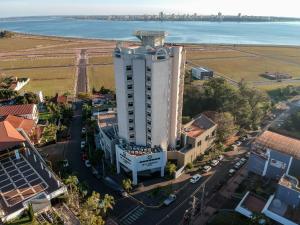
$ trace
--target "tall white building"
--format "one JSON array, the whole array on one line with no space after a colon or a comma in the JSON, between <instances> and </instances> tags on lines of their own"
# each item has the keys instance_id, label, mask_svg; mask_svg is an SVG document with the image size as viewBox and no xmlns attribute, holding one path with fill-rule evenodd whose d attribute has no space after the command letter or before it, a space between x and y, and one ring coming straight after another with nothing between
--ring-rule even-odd
<instances>
[{"instance_id":1,"label":"tall white building","mask_svg":"<svg viewBox=\"0 0 300 225\"><path fill-rule=\"evenodd\" d=\"M166 33L161 31L138 31L134 33L142 42L141 47L129 48L124 48L117 46L114 53L114 63L116 87L119 137L124 139L128 142L144 146L161 146L165 151L169 147L175 148L180 136L183 94L184 76L185 52L182 46L165 46L164 43Z\"/></svg>"},{"instance_id":2,"label":"tall white building","mask_svg":"<svg viewBox=\"0 0 300 225\"><path fill-rule=\"evenodd\" d=\"M124 48L118 44L114 52L114 63L117 103L118 135L123 143L122 147L116 147L117 163L118 171L121 164L129 169L133 171L133 182L137 183L137 173L141 170L152 170L156 168L161 168L161 174L163 177L166 160L166 151L170 148L175 148L180 139L183 93L184 83L185 51L182 46L166 45L164 44L166 33L161 31L136 31L135 36L141 40L142 45L137 47ZM140 148L132 147L129 155L125 143L135 146L139 146Z\"/></svg>"}]
</instances>

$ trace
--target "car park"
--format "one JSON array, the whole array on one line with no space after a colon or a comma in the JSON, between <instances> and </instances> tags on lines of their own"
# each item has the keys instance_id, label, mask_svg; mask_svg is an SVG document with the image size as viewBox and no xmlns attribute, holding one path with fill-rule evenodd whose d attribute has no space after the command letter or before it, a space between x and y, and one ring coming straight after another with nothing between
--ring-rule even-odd
<instances>
[{"instance_id":1,"label":"car park","mask_svg":"<svg viewBox=\"0 0 300 225\"><path fill-rule=\"evenodd\" d=\"M234 169L230 169L228 173L230 175L228 176L233 176L235 174L236 170Z\"/></svg>"},{"instance_id":2,"label":"car park","mask_svg":"<svg viewBox=\"0 0 300 225\"><path fill-rule=\"evenodd\" d=\"M88 168L92 167L91 166L91 164L89 160L85 160L85 166Z\"/></svg>"},{"instance_id":3,"label":"car park","mask_svg":"<svg viewBox=\"0 0 300 225\"><path fill-rule=\"evenodd\" d=\"M176 199L176 195L174 194L170 194L168 198L164 200L163 204L167 206L174 202Z\"/></svg>"},{"instance_id":4,"label":"car park","mask_svg":"<svg viewBox=\"0 0 300 225\"><path fill-rule=\"evenodd\" d=\"M199 181L202 177L200 174L196 174L192 176L190 180L190 182L194 184L195 183Z\"/></svg>"},{"instance_id":5,"label":"car park","mask_svg":"<svg viewBox=\"0 0 300 225\"><path fill-rule=\"evenodd\" d=\"M219 160L212 160L210 165L213 166L213 167L218 165L219 164Z\"/></svg>"},{"instance_id":6,"label":"car park","mask_svg":"<svg viewBox=\"0 0 300 225\"><path fill-rule=\"evenodd\" d=\"M212 169L212 167L207 165L203 167L203 171L207 173L208 172Z\"/></svg>"}]
</instances>

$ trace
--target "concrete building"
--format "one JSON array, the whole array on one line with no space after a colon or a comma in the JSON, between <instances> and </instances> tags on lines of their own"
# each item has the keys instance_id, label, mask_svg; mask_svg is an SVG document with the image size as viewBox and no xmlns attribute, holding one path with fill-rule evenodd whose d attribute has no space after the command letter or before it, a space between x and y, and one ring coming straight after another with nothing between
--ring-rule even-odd
<instances>
[{"instance_id":1,"label":"concrete building","mask_svg":"<svg viewBox=\"0 0 300 225\"><path fill-rule=\"evenodd\" d=\"M203 114L200 115L188 123L183 126L182 133L182 145L183 147L178 150L168 151L168 159L176 163L178 167L184 166L188 163L192 163L198 157L203 154L213 146L215 140L216 134L217 125L213 121Z\"/></svg>"},{"instance_id":2,"label":"concrete building","mask_svg":"<svg viewBox=\"0 0 300 225\"><path fill-rule=\"evenodd\" d=\"M164 168L166 161L166 151L171 148L176 148L180 140L184 78L185 52L182 46L164 45L166 33L161 31L136 31L135 36L141 40L142 45L137 47L124 48L118 44L114 52L114 64L116 87L118 128L119 132L118 136L125 142L142 149L145 147L155 149L161 148L160 159L156 169ZM117 156L117 160L120 159L120 155L123 154L122 148L116 148ZM147 154L154 154L150 149ZM146 167L139 167L145 170Z\"/></svg>"},{"instance_id":3,"label":"concrete building","mask_svg":"<svg viewBox=\"0 0 300 225\"><path fill-rule=\"evenodd\" d=\"M213 71L202 67L198 67L196 68L192 68L192 76L194 79L201 80L207 80L213 77Z\"/></svg>"}]
</instances>

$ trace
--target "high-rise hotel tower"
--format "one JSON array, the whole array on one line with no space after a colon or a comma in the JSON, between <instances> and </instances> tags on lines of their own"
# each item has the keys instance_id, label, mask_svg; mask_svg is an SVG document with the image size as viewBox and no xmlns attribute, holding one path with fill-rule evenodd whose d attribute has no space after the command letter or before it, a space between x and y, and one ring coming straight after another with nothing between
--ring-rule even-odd
<instances>
[{"instance_id":1,"label":"high-rise hotel tower","mask_svg":"<svg viewBox=\"0 0 300 225\"><path fill-rule=\"evenodd\" d=\"M153 147L160 146L164 152L170 148L175 148L180 139L182 110L185 64L185 51L182 46L164 44L166 33L162 31L138 31L133 34L142 42L141 46L125 48L118 44L114 52L114 63L117 103L117 112L119 137L129 143L140 146Z\"/></svg>"}]
</instances>

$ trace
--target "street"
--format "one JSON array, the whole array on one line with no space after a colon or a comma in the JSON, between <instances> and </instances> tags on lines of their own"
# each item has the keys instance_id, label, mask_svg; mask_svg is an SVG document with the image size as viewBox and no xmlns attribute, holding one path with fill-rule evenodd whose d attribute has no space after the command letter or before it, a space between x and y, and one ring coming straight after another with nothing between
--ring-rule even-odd
<instances>
[{"instance_id":1,"label":"street","mask_svg":"<svg viewBox=\"0 0 300 225\"><path fill-rule=\"evenodd\" d=\"M87 59L86 54L86 50L84 49L82 49L78 57L79 57L78 73L77 88L77 94L81 92L87 92L88 88L87 85L87 78L86 63Z\"/></svg>"}]
</instances>

